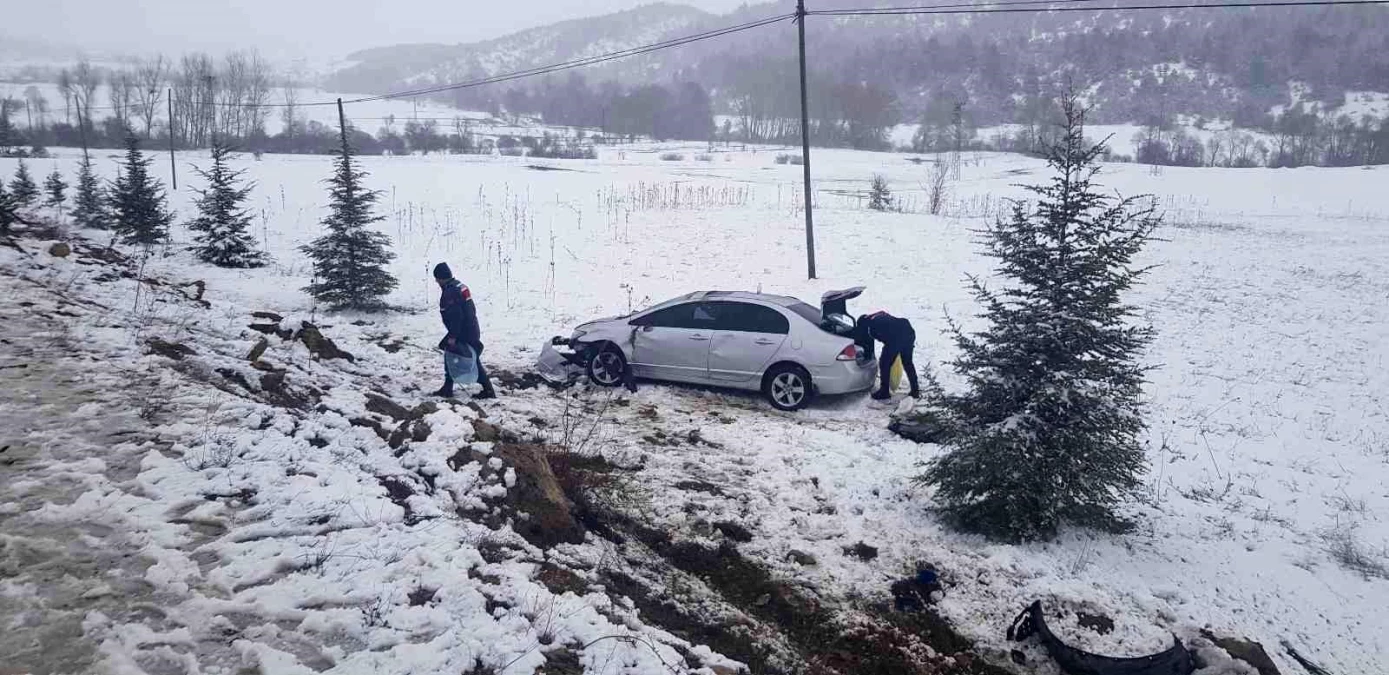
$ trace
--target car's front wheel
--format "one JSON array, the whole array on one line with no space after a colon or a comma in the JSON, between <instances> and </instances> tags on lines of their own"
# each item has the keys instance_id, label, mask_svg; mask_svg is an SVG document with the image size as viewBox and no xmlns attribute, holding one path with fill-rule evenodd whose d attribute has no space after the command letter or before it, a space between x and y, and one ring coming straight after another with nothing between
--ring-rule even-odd
<instances>
[{"instance_id":1,"label":"car's front wheel","mask_svg":"<svg viewBox=\"0 0 1389 675\"><path fill-rule=\"evenodd\" d=\"M809 403L813 393L809 374L802 367L792 364L780 364L768 372L764 380L763 393L774 407L783 411L793 411L802 409Z\"/></svg>"},{"instance_id":2,"label":"car's front wheel","mask_svg":"<svg viewBox=\"0 0 1389 675\"><path fill-rule=\"evenodd\" d=\"M600 350L588 363L588 376L595 385L606 387L615 387L621 385L627 365L625 357L620 350L610 344Z\"/></svg>"}]
</instances>

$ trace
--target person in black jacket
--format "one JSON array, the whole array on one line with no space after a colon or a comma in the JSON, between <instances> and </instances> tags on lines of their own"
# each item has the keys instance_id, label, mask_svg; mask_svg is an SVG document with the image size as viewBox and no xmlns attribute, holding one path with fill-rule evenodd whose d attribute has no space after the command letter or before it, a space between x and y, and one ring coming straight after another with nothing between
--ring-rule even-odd
<instances>
[{"instance_id":1,"label":"person in black jacket","mask_svg":"<svg viewBox=\"0 0 1389 675\"><path fill-rule=\"evenodd\" d=\"M483 350L475 305L468 287L453 277L448 264L440 262L433 270L433 275L442 291L439 303L441 317L448 333L439 343L440 349L457 353L464 353L459 349L464 345L471 347L477 360L478 383L482 386L482 392L474 399L490 399L496 396L494 389L480 359ZM433 395L444 397L453 397L453 380L445 366L445 385Z\"/></svg>"},{"instance_id":2,"label":"person in black jacket","mask_svg":"<svg viewBox=\"0 0 1389 675\"><path fill-rule=\"evenodd\" d=\"M880 373L879 389L871 396L875 399L882 400L890 397L890 373L893 362L899 355L910 385L910 395L914 398L919 397L918 377L913 361L914 344L916 336L910 321L881 312L860 316L855 326L855 342L867 350L869 356L873 354L875 340L883 343L882 355L879 361Z\"/></svg>"}]
</instances>

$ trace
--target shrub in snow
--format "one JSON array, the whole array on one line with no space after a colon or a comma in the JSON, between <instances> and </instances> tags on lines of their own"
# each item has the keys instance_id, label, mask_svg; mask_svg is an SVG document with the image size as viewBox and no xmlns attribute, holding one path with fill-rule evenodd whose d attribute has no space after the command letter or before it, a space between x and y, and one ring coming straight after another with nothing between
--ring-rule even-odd
<instances>
[{"instance_id":1,"label":"shrub in snow","mask_svg":"<svg viewBox=\"0 0 1389 675\"><path fill-rule=\"evenodd\" d=\"M345 129L341 135L340 148L334 176L330 179L330 213L323 223L328 233L300 249L313 260L315 281L304 290L333 309L378 310L385 307L383 298L396 287L398 281L384 269L395 256L389 249L390 238L369 228L372 224L385 219L371 211L381 193L363 188L362 183L367 174L354 165Z\"/></svg>"},{"instance_id":2,"label":"shrub in snow","mask_svg":"<svg viewBox=\"0 0 1389 675\"><path fill-rule=\"evenodd\" d=\"M21 158L15 176L10 185L10 194L18 208L27 208L33 206L39 194L39 190L31 176L26 163Z\"/></svg>"},{"instance_id":3,"label":"shrub in snow","mask_svg":"<svg viewBox=\"0 0 1389 675\"><path fill-rule=\"evenodd\" d=\"M880 175L874 175L870 188L870 199L869 208L873 210L882 211L887 211L892 209L893 203L893 198L885 178Z\"/></svg>"},{"instance_id":4,"label":"shrub in snow","mask_svg":"<svg viewBox=\"0 0 1389 675\"><path fill-rule=\"evenodd\" d=\"M679 153L670 152L668 153L664 153L659 156L662 161L682 161L685 159L684 155Z\"/></svg>"},{"instance_id":5,"label":"shrub in snow","mask_svg":"<svg viewBox=\"0 0 1389 675\"><path fill-rule=\"evenodd\" d=\"M212 164L210 170L195 168L195 172L208 181L208 188L198 191L199 195L196 204L199 215L187 225L195 232L195 251L198 259L221 267L242 268L262 267L265 263L265 256L254 248L254 240L249 233L251 218L242 205L253 188L254 184L241 185L241 177L244 172L231 170L227 165L227 160L232 153L231 149L222 139L214 139L211 150Z\"/></svg>"},{"instance_id":6,"label":"shrub in snow","mask_svg":"<svg viewBox=\"0 0 1389 675\"><path fill-rule=\"evenodd\" d=\"M1038 196L1036 204L1014 203L1011 216L982 231L988 254L998 261L997 273L1008 280L1002 289L987 289L979 279L971 278L972 291L983 306L987 328L967 335L952 321L952 330L960 355L952 365L968 382L968 390L950 395L932 381L931 403L943 412L955 432L946 443L947 453L928 463L919 481L937 488L936 498L947 520L963 529L1010 541L1052 538L1061 522L1103 527L1121 525L1114 508L1138 486L1146 461L1138 438L1146 427L1139 401L1146 368L1136 363L1137 355L1152 338L1152 327L1132 325L1134 310L1119 297L1147 271L1130 265L1161 220L1134 198L1118 200L1101 195L1091 183L1103 146L1087 146L1082 135L1083 111L1074 99L1064 101L1065 135L1049 149L1047 161L1057 174L1048 185L1027 187Z\"/></svg>"},{"instance_id":7,"label":"shrub in snow","mask_svg":"<svg viewBox=\"0 0 1389 675\"><path fill-rule=\"evenodd\" d=\"M74 210L72 214L74 222L80 227L94 229L108 229L110 220L107 208L107 196L93 173L89 156L85 154L79 168Z\"/></svg>"},{"instance_id":8,"label":"shrub in snow","mask_svg":"<svg viewBox=\"0 0 1389 675\"><path fill-rule=\"evenodd\" d=\"M63 179L61 174L56 168L46 179L44 185L46 196L45 204L52 208L61 208L66 201L66 192L68 185Z\"/></svg>"},{"instance_id":9,"label":"shrub in snow","mask_svg":"<svg viewBox=\"0 0 1389 675\"><path fill-rule=\"evenodd\" d=\"M162 184L148 173L153 159L145 156L139 149L139 140L132 132L126 138L126 155L110 195L110 205L117 233L125 244L149 247L166 240L173 215L165 208L165 196Z\"/></svg>"}]
</instances>

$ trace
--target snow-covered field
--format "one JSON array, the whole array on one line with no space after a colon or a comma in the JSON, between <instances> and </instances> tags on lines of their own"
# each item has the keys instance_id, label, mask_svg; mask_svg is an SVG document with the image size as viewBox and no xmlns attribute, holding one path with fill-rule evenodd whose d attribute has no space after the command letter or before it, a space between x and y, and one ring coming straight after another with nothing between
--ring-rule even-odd
<instances>
[{"instance_id":1,"label":"snow-covered field","mask_svg":"<svg viewBox=\"0 0 1389 675\"><path fill-rule=\"evenodd\" d=\"M1119 626L1111 636L1075 635L1077 644L1120 656L1155 651L1169 631L1191 638L1201 627L1262 642L1286 672L1300 672L1277 646L1284 639L1336 673L1389 672L1383 600L1389 592L1389 223L1388 169L1224 170L1110 165L1100 182L1119 193L1155 195L1168 221L1145 258L1159 265L1133 299L1159 331L1152 352L1150 472L1130 535L1070 531L1049 545L1004 546L950 533L931 515L931 494L911 484L918 463L940 451L896 438L885 429L890 410L857 398L828 401L798 415L783 415L749 397L649 384L612 409L594 446L633 474L644 517L681 539L720 540L708 523L733 520L753 533L742 553L834 600L885 599L889 584L925 561L940 570L947 586L939 610L986 653L1007 662L1006 623L1031 600L1109 614ZM308 430L261 409L191 390L179 405L205 414L163 423L138 441L121 441L119 425L81 426L82 417L130 418L118 365L137 383L160 377L125 323L137 284L94 287L91 270L38 253L41 265L3 248L6 367L61 359L68 343L90 377L48 401L57 373L32 374L24 394L0 398L1 444L42 446L49 468L7 487L3 542L60 552L69 530L74 546L129 545L148 560L121 573L161 618L106 607L70 618L71 635L85 635L112 671L148 666L151 652L185 667L206 649L264 672L467 672L473 659L508 673L532 673L541 664L536 617L548 614L563 643L581 644L620 631L632 640L577 650L588 673L656 673L672 652L636 643L675 641L597 593L556 594L531 581L539 566L485 561L477 553L484 527L451 517L411 526L374 477L425 467L440 477L438 491L409 498L416 514L437 515L504 485L440 467L471 435L466 407L433 413L434 436L399 457L369 446L375 436L345 419L365 403L346 386L327 392L339 415L318 416ZM398 313L370 318L317 316L359 363L313 362L286 346L270 355L323 382L370 383L410 407L436 386L438 322L430 267L446 260L477 297L488 363L521 372L535 359L541 342L582 322L699 289L757 289L815 300L825 290L863 284L869 289L851 309L885 309L912 319L920 336L918 358L953 384L944 315L967 319L974 308L961 279L990 271L970 232L1025 184L1049 178L1041 162L1007 154L966 154L941 216L923 214L928 167L888 153L814 152L819 280L806 281L799 166L775 164L776 149L724 153L669 145L605 151L599 160L560 162L499 157L363 157L395 245ZM228 271L196 266L178 245L145 272L206 281L211 310L163 308L159 326L240 358L259 336L242 329L255 309L309 318L307 260L296 248L319 236L327 158L268 156L240 162L256 182L257 236L276 261L264 271ZM564 416L566 395L543 390L511 390L487 408L491 421L519 428ZM0 613L16 617L46 591L22 571L0 585ZM102 299L73 326L53 317L55 286ZM873 173L886 175L906 212L870 212L862 195ZM205 157L183 154L175 209L188 218L195 179L183 166ZM510 609L485 608L468 570L486 576ZM59 149L57 159L31 161L35 174L75 170L76 154ZM242 454L228 469L188 461L224 446ZM419 587L456 589L416 608L405 596ZM600 560L603 547L590 543L564 550L570 560ZM842 550L860 541L880 549L872 562L849 557ZM409 342L395 354L374 346L384 332ZM125 589L75 587L94 604ZM251 485L260 492L258 506L237 505L234 493ZM49 323L27 323L23 301L50 312ZM51 479L69 486L61 495L24 492ZM102 152L97 169L114 175L114 154ZM817 559L809 567L787 559L793 548ZM213 646L208 625L225 631L225 645Z\"/></svg>"}]
</instances>

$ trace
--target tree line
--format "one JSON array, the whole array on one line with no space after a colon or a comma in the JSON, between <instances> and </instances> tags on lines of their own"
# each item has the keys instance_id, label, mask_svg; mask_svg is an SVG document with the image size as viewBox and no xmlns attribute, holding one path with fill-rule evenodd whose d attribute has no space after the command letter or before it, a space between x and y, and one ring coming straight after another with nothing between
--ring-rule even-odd
<instances>
[{"instance_id":1,"label":"tree line","mask_svg":"<svg viewBox=\"0 0 1389 675\"><path fill-rule=\"evenodd\" d=\"M1151 122L1135 137L1135 162L1157 165L1248 168L1252 167L1347 166L1389 164L1389 120L1365 116L1358 120L1344 114L1329 120L1300 104L1270 116L1259 129L1265 133L1259 135L1233 128L1212 134L1204 141L1167 121Z\"/></svg>"}]
</instances>

